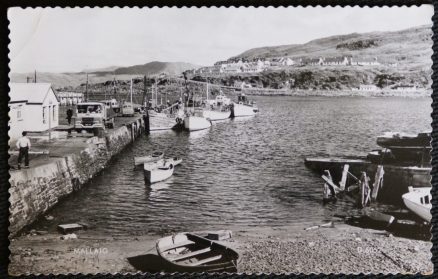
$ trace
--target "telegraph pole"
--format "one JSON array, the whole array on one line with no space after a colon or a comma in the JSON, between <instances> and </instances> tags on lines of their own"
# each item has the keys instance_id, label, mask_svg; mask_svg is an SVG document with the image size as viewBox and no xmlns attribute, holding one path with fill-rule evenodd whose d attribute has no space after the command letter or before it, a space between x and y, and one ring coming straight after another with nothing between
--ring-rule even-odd
<instances>
[{"instance_id":1,"label":"telegraph pole","mask_svg":"<svg viewBox=\"0 0 438 279\"><path fill-rule=\"evenodd\" d=\"M34 72L34 83L37 83L37 79L36 70Z\"/></svg>"},{"instance_id":2,"label":"telegraph pole","mask_svg":"<svg viewBox=\"0 0 438 279\"><path fill-rule=\"evenodd\" d=\"M88 102L88 72L86 76L86 80L85 95L85 101Z\"/></svg>"}]
</instances>

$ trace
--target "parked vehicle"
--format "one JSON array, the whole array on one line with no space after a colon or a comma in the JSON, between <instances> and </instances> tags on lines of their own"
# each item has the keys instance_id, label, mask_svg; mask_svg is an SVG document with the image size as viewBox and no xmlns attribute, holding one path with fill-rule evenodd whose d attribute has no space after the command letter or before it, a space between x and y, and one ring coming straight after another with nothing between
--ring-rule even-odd
<instances>
[{"instance_id":1,"label":"parked vehicle","mask_svg":"<svg viewBox=\"0 0 438 279\"><path fill-rule=\"evenodd\" d=\"M105 100L99 101L105 104L107 106L112 108L115 113L119 113L120 111L120 105L116 99L112 99L108 100Z\"/></svg>"},{"instance_id":2,"label":"parked vehicle","mask_svg":"<svg viewBox=\"0 0 438 279\"><path fill-rule=\"evenodd\" d=\"M103 129L108 128L114 128L114 124L115 114L111 107L109 107L102 103L98 102L85 102L77 104L76 109L76 114L74 124L74 128L77 132L81 132L83 130Z\"/></svg>"}]
</instances>

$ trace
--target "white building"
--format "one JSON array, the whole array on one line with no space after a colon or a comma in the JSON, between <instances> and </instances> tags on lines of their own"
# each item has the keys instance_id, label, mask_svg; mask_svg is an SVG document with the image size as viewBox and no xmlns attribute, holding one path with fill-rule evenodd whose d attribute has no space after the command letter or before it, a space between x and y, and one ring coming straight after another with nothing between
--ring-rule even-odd
<instances>
[{"instance_id":1,"label":"white building","mask_svg":"<svg viewBox=\"0 0 438 279\"><path fill-rule=\"evenodd\" d=\"M358 87L360 88L352 88L353 91L370 91L370 92L374 91L378 91L379 89L378 87L372 84L362 84Z\"/></svg>"},{"instance_id":2,"label":"white building","mask_svg":"<svg viewBox=\"0 0 438 279\"><path fill-rule=\"evenodd\" d=\"M67 105L65 106L75 105L83 101L84 99L84 95L83 93L75 92L57 92L56 94L59 100L61 106L62 105Z\"/></svg>"},{"instance_id":3,"label":"white building","mask_svg":"<svg viewBox=\"0 0 438 279\"><path fill-rule=\"evenodd\" d=\"M10 129L9 132L10 142L17 140L23 131L38 132L46 131L54 127L58 126L58 119L59 101L50 83L9 83L10 91L9 95L10 99L9 104L9 125Z\"/></svg>"}]
</instances>

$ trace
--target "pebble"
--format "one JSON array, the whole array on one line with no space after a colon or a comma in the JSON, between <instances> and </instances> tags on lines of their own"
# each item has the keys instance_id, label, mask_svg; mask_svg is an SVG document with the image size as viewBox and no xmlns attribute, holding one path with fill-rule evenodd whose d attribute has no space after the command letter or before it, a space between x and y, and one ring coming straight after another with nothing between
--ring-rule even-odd
<instances>
[{"instance_id":1,"label":"pebble","mask_svg":"<svg viewBox=\"0 0 438 279\"><path fill-rule=\"evenodd\" d=\"M357 237L356 236L355 241L360 242L362 241L361 238Z\"/></svg>"},{"instance_id":2,"label":"pebble","mask_svg":"<svg viewBox=\"0 0 438 279\"><path fill-rule=\"evenodd\" d=\"M60 237L61 240L76 239L77 239L77 235L73 233L69 234L67 234Z\"/></svg>"}]
</instances>

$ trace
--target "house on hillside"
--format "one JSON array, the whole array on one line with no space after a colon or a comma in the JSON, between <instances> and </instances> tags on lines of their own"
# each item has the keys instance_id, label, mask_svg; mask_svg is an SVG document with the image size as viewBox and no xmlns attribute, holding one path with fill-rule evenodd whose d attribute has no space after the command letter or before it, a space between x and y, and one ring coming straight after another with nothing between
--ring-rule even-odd
<instances>
[{"instance_id":1,"label":"house on hillside","mask_svg":"<svg viewBox=\"0 0 438 279\"><path fill-rule=\"evenodd\" d=\"M225 67L223 68L223 72L226 73L241 73L242 71L242 65L238 63L232 63L234 64L229 64Z\"/></svg>"},{"instance_id":2,"label":"house on hillside","mask_svg":"<svg viewBox=\"0 0 438 279\"><path fill-rule=\"evenodd\" d=\"M378 61L377 57L373 57L375 58L352 58L351 61L351 65L362 66L375 66L380 65L379 61Z\"/></svg>"},{"instance_id":3,"label":"house on hillside","mask_svg":"<svg viewBox=\"0 0 438 279\"><path fill-rule=\"evenodd\" d=\"M327 66L334 66L349 65L350 63L350 61L348 57L344 56L345 57L330 57L323 59L322 64L322 65Z\"/></svg>"},{"instance_id":4,"label":"house on hillside","mask_svg":"<svg viewBox=\"0 0 438 279\"><path fill-rule=\"evenodd\" d=\"M393 90L404 92L412 92L417 90L417 86L415 85L398 85L394 87L393 86Z\"/></svg>"},{"instance_id":5,"label":"house on hillside","mask_svg":"<svg viewBox=\"0 0 438 279\"><path fill-rule=\"evenodd\" d=\"M50 83L9 83L10 90L9 94L10 100L8 104L9 108L9 125L10 129L9 132L10 142L17 140L23 131L38 132L42 132L58 126L59 100Z\"/></svg>"},{"instance_id":6,"label":"house on hillside","mask_svg":"<svg viewBox=\"0 0 438 279\"><path fill-rule=\"evenodd\" d=\"M318 66L323 64L324 60L322 57L318 57L320 58L303 58L301 62L302 64L303 65Z\"/></svg>"}]
</instances>

